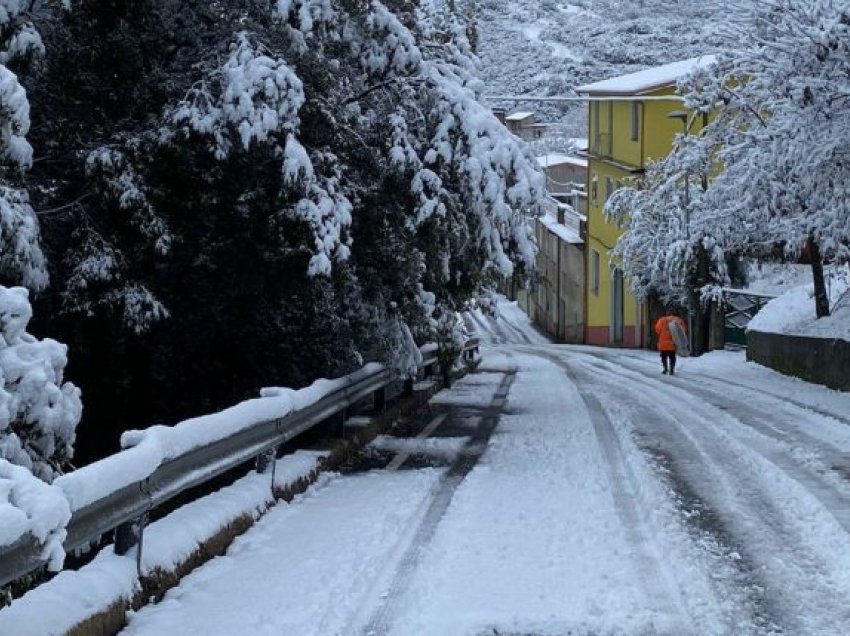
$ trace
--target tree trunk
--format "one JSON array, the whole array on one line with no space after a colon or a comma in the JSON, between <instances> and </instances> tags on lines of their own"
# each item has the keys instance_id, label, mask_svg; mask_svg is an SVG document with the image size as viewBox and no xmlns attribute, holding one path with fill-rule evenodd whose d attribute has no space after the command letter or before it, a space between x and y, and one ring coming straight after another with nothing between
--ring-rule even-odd
<instances>
[{"instance_id":1,"label":"tree trunk","mask_svg":"<svg viewBox=\"0 0 850 636\"><path fill-rule=\"evenodd\" d=\"M829 306L829 300L826 289L823 268L823 262L818 243L813 237L809 237L807 245L809 254L814 285L814 293L816 313L817 318L827 317L830 313Z\"/></svg>"},{"instance_id":2,"label":"tree trunk","mask_svg":"<svg viewBox=\"0 0 850 636\"><path fill-rule=\"evenodd\" d=\"M723 303L714 299L710 304L710 327L709 350L721 350L725 348L725 316Z\"/></svg>"},{"instance_id":3,"label":"tree trunk","mask_svg":"<svg viewBox=\"0 0 850 636\"><path fill-rule=\"evenodd\" d=\"M696 245L696 258L694 282L692 287L690 300L693 313L692 355L698 356L709 351L711 309L710 304L703 305L701 297L701 289L709 282L710 272L710 263L707 253L700 239Z\"/></svg>"}]
</instances>

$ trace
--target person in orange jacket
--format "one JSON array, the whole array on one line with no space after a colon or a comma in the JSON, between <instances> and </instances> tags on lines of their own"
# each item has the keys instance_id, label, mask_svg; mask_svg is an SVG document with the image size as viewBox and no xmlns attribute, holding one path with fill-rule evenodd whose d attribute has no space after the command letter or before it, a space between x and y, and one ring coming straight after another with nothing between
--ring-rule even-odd
<instances>
[{"instance_id":1,"label":"person in orange jacket","mask_svg":"<svg viewBox=\"0 0 850 636\"><path fill-rule=\"evenodd\" d=\"M658 319L655 324L655 332L658 338L657 348L660 353L663 369L663 374L675 375L677 345L670 329L671 322L675 321L683 333L687 333L684 321L679 317L673 314L667 314Z\"/></svg>"}]
</instances>

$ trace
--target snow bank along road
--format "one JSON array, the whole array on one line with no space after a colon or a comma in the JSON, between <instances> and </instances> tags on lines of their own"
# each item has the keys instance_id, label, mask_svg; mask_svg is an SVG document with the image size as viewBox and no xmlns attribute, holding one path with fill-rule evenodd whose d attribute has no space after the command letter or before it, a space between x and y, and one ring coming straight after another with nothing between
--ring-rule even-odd
<instances>
[{"instance_id":1,"label":"snow bank along road","mask_svg":"<svg viewBox=\"0 0 850 636\"><path fill-rule=\"evenodd\" d=\"M742 354L720 353L681 362L677 377L660 376L660 365L652 353L551 345L509 304L496 320L477 313L468 318L490 345L484 352L484 368L435 397L431 411L392 437L380 437L360 464L344 474L328 475L292 504L278 506L232 546L228 554L195 571L160 603L133 614L125 634L413 635L564 634L849 634L850 626L850 396L782 377L743 361Z\"/></svg>"}]
</instances>

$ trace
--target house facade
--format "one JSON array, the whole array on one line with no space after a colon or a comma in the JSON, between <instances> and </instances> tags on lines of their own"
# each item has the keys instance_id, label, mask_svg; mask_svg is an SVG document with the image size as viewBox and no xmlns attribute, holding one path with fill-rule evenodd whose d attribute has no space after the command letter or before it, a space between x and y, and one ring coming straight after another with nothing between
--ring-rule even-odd
<instances>
[{"instance_id":1,"label":"house facade","mask_svg":"<svg viewBox=\"0 0 850 636\"><path fill-rule=\"evenodd\" d=\"M550 153L536 158L547 179L547 196L544 203L544 214L532 221L538 249L536 260L536 272L528 287L513 280L505 281L504 290L509 297L517 300L519 305L538 327L558 342L581 343L584 339L584 290L585 272L584 236L586 224L586 203L587 159L563 153Z\"/></svg>"},{"instance_id":2,"label":"house facade","mask_svg":"<svg viewBox=\"0 0 850 636\"><path fill-rule=\"evenodd\" d=\"M537 325L557 342L582 343L584 336L584 242L583 235L584 217L576 212L574 208L549 196L546 200L544 215L534 220L538 248L535 279L529 290L523 290L524 298L520 298L520 305Z\"/></svg>"},{"instance_id":3,"label":"house facade","mask_svg":"<svg viewBox=\"0 0 850 636\"><path fill-rule=\"evenodd\" d=\"M542 138L547 132L549 125L545 123L537 123L535 113L526 111L512 113L504 116L503 122L511 133L527 141Z\"/></svg>"},{"instance_id":4,"label":"house facade","mask_svg":"<svg viewBox=\"0 0 850 636\"><path fill-rule=\"evenodd\" d=\"M585 343L606 346L645 347L649 342L649 318L646 307L632 295L622 270L610 255L621 233L616 224L605 219L604 204L615 190L632 178L640 177L651 160L662 158L671 151L675 134L684 132L686 125L690 134L698 132L702 125L684 112L682 102L676 95L676 81L697 67L713 63L713 57L705 56L642 71L579 87L578 91L588 97L587 212L585 311Z\"/></svg>"}]
</instances>

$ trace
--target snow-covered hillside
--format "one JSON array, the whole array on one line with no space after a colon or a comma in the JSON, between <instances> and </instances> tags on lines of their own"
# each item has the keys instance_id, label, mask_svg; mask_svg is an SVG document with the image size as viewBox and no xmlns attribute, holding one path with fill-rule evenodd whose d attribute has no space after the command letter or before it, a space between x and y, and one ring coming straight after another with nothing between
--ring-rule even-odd
<instances>
[{"instance_id":1,"label":"snow-covered hillside","mask_svg":"<svg viewBox=\"0 0 850 636\"><path fill-rule=\"evenodd\" d=\"M696 0L534 0L481 0L478 13L479 39L478 52L488 93L492 95L562 95L571 94L574 87L585 83L722 49L722 25L728 22L731 2L720 3ZM536 107L552 117L558 112L553 106L543 107ZM507 107L521 106L514 103L504 103Z\"/></svg>"}]
</instances>

